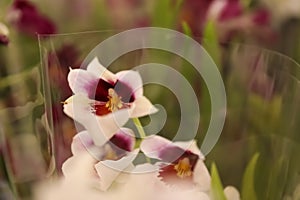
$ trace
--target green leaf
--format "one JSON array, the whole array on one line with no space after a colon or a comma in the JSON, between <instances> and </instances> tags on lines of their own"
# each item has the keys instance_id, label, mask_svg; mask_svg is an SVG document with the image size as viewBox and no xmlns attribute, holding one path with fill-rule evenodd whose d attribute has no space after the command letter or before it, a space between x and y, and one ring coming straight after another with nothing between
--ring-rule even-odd
<instances>
[{"instance_id":1,"label":"green leaf","mask_svg":"<svg viewBox=\"0 0 300 200\"><path fill-rule=\"evenodd\" d=\"M215 164L216 163L212 163L211 170L211 198L214 200L226 200L226 197L224 193L223 186L220 179L217 168Z\"/></svg>"},{"instance_id":2,"label":"green leaf","mask_svg":"<svg viewBox=\"0 0 300 200\"><path fill-rule=\"evenodd\" d=\"M208 21L204 29L203 40L203 45L218 67L220 67L221 61L221 52L217 33L214 22L212 21Z\"/></svg>"},{"instance_id":3,"label":"green leaf","mask_svg":"<svg viewBox=\"0 0 300 200\"><path fill-rule=\"evenodd\" d=\"M244 200L256 200L257 198L254 186L255 186L254 178L255 174L255 167L256 169L257 162L259 155L257 152L252 158L248 165L247 165L243 178L241 195L243 199Z\"/></svg>"}]
</instances>

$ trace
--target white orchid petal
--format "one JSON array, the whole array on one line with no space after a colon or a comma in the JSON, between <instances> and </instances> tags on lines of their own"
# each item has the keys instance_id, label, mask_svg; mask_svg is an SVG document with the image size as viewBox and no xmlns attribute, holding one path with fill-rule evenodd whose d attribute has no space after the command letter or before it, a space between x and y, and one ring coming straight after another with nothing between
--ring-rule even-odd
<instances>
[{"instance_id":1,"label":"white orchid petal","mask_svg":"<svg viewBox=\"0 0 300 200\"><path fill-rule=\"evenodd\" d=\"M148 137L143 140L140 146L141 150L143 151L145 155L151 158L160 159L160 155L159 155L162 150L168 147L173 146L172 142L164 138L159 136L154 135Z\"/></svg>"},{"instance_id":2,"label":"white orchid petal","mask_svg":"<svg viewBox=\"0 0 300 200\"><path fill-rule=\"evenodd\" d=\"M135 167L131 172L132 173L144 173L142 174L147 173L151 173L149 172L155 173L156 178L158 175L159 170L159 166L157 164L153 165L149 163L143 163L145 164L140 164Z\"/></svg>"},{"instance_id":3,"label":"white orchid petal","mask_svg":"<svg viewBox=\"0 0 300 200\"><path fill-rule=\"evenodd\" d=\"M138 72L131 70L124 70L126 71L121 71L117 73L116 74L117 79L121 82L125 84L131 88L135 98L139 98L139 97L143 96L143 83L140 75ZM117 85L116 86L117 88Z\"/></svg>"},{"instance_id":4,"label":"white orchid petal","mask_svg":"<svg viewBox=\"0 0 300 200\"><path fill-rule=\"evenodd\" d=\"M77 94L80 93L86 95L84 96L88 96L94 92L95 88L96 87L99 80L99 78L97 77L85 70L79 69L70 69L70 71L68 75L68 82L71 89L73 93Z\"/></svg>"},{"instance_id":5,"label":"white orchid petal","mask_svg":"<svg viewBox=\"0 0 300 200\"><path fill-rule=\"evenodd\" d=\"M105 136L110 139L128 120L130 115L130 109L123 109L101 116L94 116L96 117L98 121L97 126L100 132L100 133L104 133ZM86 125L86 129L87 127L89 125Z\"/></svg>"},{"instance_id":6,"label":"white orchid petal","mask_svg":"<svg viewBox=\"0 0 300 200\"><path fill-rule=\"evenodd\" d=\"M93 75L106 81L109 81L116 82L117 79L115 74L114 74L105 68L99 61L97 57L96 57L88 64L87 69L87 71L93 74Z\"/></svg>"},{"instance_id":7,"label":"white orchid petal","mask_svg":"<svg viewBox=\"0 0 300 200\"><path fill-rule=\"evenodd\" d=\"M95 165L95 168L97 173L100 178L100 188L101 190L106 191L122 172L125 169L131 165L133 161L136 157L139 150L137 148L136 150L123 157L119 160L115 161L113 160L109 160L101 161Z\"/></svg>"},{"instance_id":8,"label":"white orchid petal","mask_svg":"<svg viewBox=\"0 0 300 200\"><path fill-rule=\"evenodd\" d=\"M144 116L156 113L158 110L158 109L154 107L150 101L144 96L142 96L138 98L132 103L136 106L135 107L131 114L131 118L141 117Z\"/></svg>"},{"instance_id":9,"label":"white orchid petal","mask_svg":"<svg viewBox=\"0 0 300 200\"><path fill-rule=\"evenodd\" d=\"M88 132L89 131L83 131L77 134L73 137L73 141L71 145L71 148L73 155L78 155L83 152L88 152L94 159L99 160L105 156L105 150L101 145L100 147L95 145L93 140L91 136Z\"/></svg>"},{"instance_id":10,"label":"white orchid petal","mask_svg":"<svg viewBox=\"0 0 300 200\"><path fill-rule=\"evenodd\" d=\"M89 144L93 143L93 141L91 137L89 135L87 131L82 131L74 136L71 145L71 151L73 155L77 155L83 152L86 152L87 150L87 146L89 146ZM82 135L83 135L83 138L79 136ZM89 137L86 137L87 136Z\"/></svg>"},{"instance_id":11,"label":"white orchid petal","mask_svg":"<svg viewBox=\"0 0 300 200\"><path fill-rule=\"evenodd\" d=\"M189 150L193 153L198 155L201 160L204 160L205 158L205 157L202 153L198 147L197 142L194 140L190 140L192 141L186 141L174 142L174 146L175 145L185 150Z\"/></svg>"},{"instance_id":12,"label":"white orchid petal","mask_svg":"<svg viewBox=\"0 0 300 200\"><path fill-rule=\"evenodd\" d=\"M202 191L209 191L210 187L210 182L211 180L209 172L206 166L203 161L199 159L194 169L193 180L198 186L201 192Z\"/></svg>"},{"instance_id":13,"label":"white orchid petal","mask_svg":"<svg viewBox=\"0 0 300 200\"><path fill-rule=\"evenodd\" d=\"M231 186L227 186L224 190L224 193L227 199L228 200L240 200L240 195L238 191L235 187Z\"/></svg>"},{"instance_id":14,"label":"white orchid petal","mask_svg":"<svg viewBox=\"0 0 300 200\"><path fill-rule=\"evenodd\" d=\"M64 108L64 113L75 120L76 121L83 125L91 135L96 145L101 146L105 143L111 138L107 137L100 131L97 118L91 111L91 109L90 105L93 101L84 96L80 94L77 94L72 96L65 101Z\"/></svg>"},{"instance_id":15,"label":"white orchid petal","mask_svg":"<svg viewBox=\"0 0 300 200\"><path fill-rule=\"evenodd\" d=\"M65 101L64 110L65 114L66 114L84 126L91 135L96 146L101 146L103 145L128 121L131 109L132 108L126 109L122 109L112 113L102 116L98 116L92 113L90 105L93 101L82 95L78 94L79 95L74 95Z\"/></svg>"}]
</instances>

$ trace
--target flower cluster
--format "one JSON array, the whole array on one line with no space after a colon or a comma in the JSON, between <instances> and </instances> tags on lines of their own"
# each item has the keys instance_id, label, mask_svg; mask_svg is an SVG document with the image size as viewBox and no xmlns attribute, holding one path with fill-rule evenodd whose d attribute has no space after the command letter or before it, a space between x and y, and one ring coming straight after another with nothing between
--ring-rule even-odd
<instances>
[{"instance_id":1,"label":"flower cluster","mask_svg":"<svg viewBox=\"0 0 300 200\"><path fill-rule=\"evenodd\" d=\"M133 130L122 126L132 117L135 121L140 117L155 113L157 110L143 94L143 87L142 80L138 72L129 70L113 74L100 64L96 57L88 65L86 70L80 69L70 69L68 76L68 82L74 94L64 102L64 112L69 116L84 126L85 130L81 131L74 136L71 146L72 156L65 161L62 167L64 178L57 183L44 186L37 194L37 199L183 199L207 200L212 198L211 191L211 177L204 163L204 157L194 140L182 142L172 142L165 138L157 135L147 136L142 132L138 143ZM224 194L228 200L236 200L240 199L238 190L231 186L224 188ZM146 158L144 163L135 164L135 159L139 156Z\"/></svg>"}]
</instances>

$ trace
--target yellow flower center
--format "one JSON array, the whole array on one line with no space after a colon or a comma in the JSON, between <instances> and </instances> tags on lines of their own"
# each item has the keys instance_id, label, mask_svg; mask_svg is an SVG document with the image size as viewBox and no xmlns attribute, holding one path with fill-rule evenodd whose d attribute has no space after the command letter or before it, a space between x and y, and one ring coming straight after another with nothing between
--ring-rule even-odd
<instances>
[{"instance_id":1,"label":"yellow flower center","mask_svg":"<svg viewBox=\"0 0 300 200\"><path fill-rule=\"evenodd\" d=\"M123 106L123 102L121 101L121 97L117 95L117 94L114 89L110 88L108 91L108 99L109 99L105 106L106 107L107 107L109 111L113 112L118 110L122 108Z\"/></svg>"},{"instance_id":2,"label":"yellow flower center","mask_svg":"<svg viewBox=\"0 0 300 200\"><path fill-rule=\"evenodd\" d=\"M106 144L104 147L105 155L103 159L106 160L117 160L118 158L117 154L116 153L113 149L109 144Z\"/></svg>"},{"instance_id":3,"label":"yellow flower center","mask_svg":"<svg viewBox=\"0 0 300 200\"><path fill-rule=\"evenodd\" d=\"M192 175L192 165L191 167L190 162L188 158L184 158L181 160L179 160L178 164L175 165L174 168L176 170L177 174L178 177L183 178L188 177Z\"/></svg>"}]
</instances>

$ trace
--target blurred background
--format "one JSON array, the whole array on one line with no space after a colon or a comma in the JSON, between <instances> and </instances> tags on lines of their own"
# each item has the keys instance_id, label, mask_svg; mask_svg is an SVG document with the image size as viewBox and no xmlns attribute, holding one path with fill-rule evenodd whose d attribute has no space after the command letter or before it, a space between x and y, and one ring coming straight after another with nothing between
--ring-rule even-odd
<instances>
[{"instance_id":1,"label":"blurred background","mask_svg":"<svg viewBox=\"0 0 300 200\"><path fill-rule=\"evenodd\" d=\"M38 180L60 173L61 164L70 155L70 144L76 131L72 120L63 114L61 102L71 95L66 78L69 68L79 67L86 56L97 44L113 34L132 28L152 26L174 29L188 35L203 45L217 65L222 75L225 85L228 103L226 121L222 135L214 149L207 155L206 162L208 167L215 161L224 185L235 185L246 199L297 199L300 181L300 163L299 159L300 147L299 103L300 97L299 72L300 52L300 0L294 0L115 0L0 0L0 180L0 199L14 199L15 194L21 197L30 197L30 186ZM210 119L210 99L204 82L189 63L171 53L145 49L128 53L108 67L114 72L150 62L162 63L173 67L186 77L194 89L199 99L201 114L197 139L200 146ZM168 114L168 119L160 134L172 139L178 127L180 112L175 96L169 91L157 86L145 86L145 93L153 102L163 104ZM247 192L244 188L251 184L256 197L246 198ZM254 155L259 155L257 162L250 162ZM143 117L142 122L147 125L149 119Z\"/></svg>"}]
</instances>

